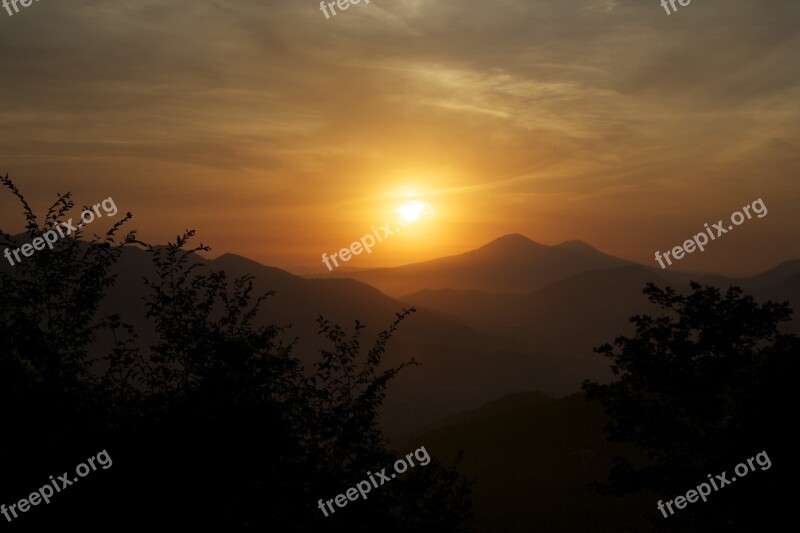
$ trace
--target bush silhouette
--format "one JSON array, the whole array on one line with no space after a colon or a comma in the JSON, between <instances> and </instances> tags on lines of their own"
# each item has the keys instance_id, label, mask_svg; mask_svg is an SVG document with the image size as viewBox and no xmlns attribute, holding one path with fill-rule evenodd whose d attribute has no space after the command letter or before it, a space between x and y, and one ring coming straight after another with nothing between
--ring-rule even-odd
<instances>
[{"instance_id":1,"label":"bush silhouette","mask_svg":"<svg viewBox=\"0 0 800 533\"><path fill-rule=\"evenodd\" d=\"M647 488L668 501L707 481L707 475L728 471L728 479L736 465L765 450L773 465L768 471L756 470L740 482L711 493L706 503L697 502L664 518L653 501L653 521L662 529L707 531L764 530L767 523L787 517L790 490L788 482L795 463L787 432L791 427L785 411L793 403L799 345L797 336L780 333L779 325L789 320L792 312L787 303L758 303L734 286L722 294L718 288L691 283L691 294L683 295L668 287L663 290L650 283L643 292L664 311L660 316L636 315L630 320L636 325L636 334L599 347L595 350L612 361L612 370L619 380L603 385L586 380L583 387L589 399L601 402L610 418L608 433L612 441L631 443L643 452L643 457L618 458L607 483L598 488L619 495Z\"/></svg>"},{"instance_id":2,"label":"bush silhouette","mask_svg":"<svg viewBox=\"0 0 800 533\"><path fill-rule=\"evenodd\" d=\"M184 529L217 527L228 531L273 529L280 531L421 531L431 524L452 532L471 530L469 485L437 461L410 471L351 507L324 519L316 504L319 498L330 499L396 459L377 425L377 413L392 378L407 364L381 371L381 360L393 332L414 310L403 310L363 357L357 321L353 335L319 317L320 332L331 346L308 372L292 354L294 342L283 342L281 327L254 325L257 314L270 295L254 296L252 278L246 276L230 281L224 272L210 272L196 254L207 246L187 247L195 232L189 230L164 248L137 241L134 232L116 237L131 218L130 212L102 237L84 241L71 235L0 274L0 286L5 304L0 312L0 400L5 416L0 458L6 466L0 496L2 502L13 503L89 457L105 448L115 464L15 519L13 526L38 530L49 525L80 524L85 530L132 529L160 526ZM157 274L143 281L146 317L158 340L143 348L137 331L118 314L98 316L99 305L116 278L112 270L128 246L140 246L150 255ZM60 195L41 224L8 176L0 179L22 205L30 239L53 226L74 206L69 194ZM108 353L97 354L100 337L112 339ZM0 239L8 246L18 247L14 237L2 232Z\"/></svg>"}]
</instances>

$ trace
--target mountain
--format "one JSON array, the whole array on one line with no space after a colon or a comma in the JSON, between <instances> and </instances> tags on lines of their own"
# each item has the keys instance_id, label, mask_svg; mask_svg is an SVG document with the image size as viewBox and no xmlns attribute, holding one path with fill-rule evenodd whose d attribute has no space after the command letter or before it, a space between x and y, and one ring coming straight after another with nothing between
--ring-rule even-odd
<instances>
[{"instance_id":1,"label":"mountain","mask_svg":"<svg viewBox=\"0 0 800 533\"><path fill-rule=\"evenodd\" d=\"M466 254L382 271L390 279L399 270L417 285L436 279L442 287L431 286L398 300L359 280L345 278L306 278L232 254L208 260L194 254L189 260L204 264L208 270L225 270L230 279L247 274L254 276L254 295L276 290L276 294L266 300L255 322L259 325L291 326L282 337L288 343L299 337L293 353L310 369L327 343L319 337L316 319L321 315L351 332L356 319L367 325L360 337L365 351L370 348L378 332L389 326L396 314L413 305L417 308L392 337L383 363L390 368L413 359L423 364L405 369L391 382L383 412L384 428L395 437L457 412L476 407L501 395L536 389L556 396L576 392L584 378L607 382L611 377L606 361L591 349L633 329L627 318L636 313L654 311L641 292L648 280L663 285L683 278L675 273L649 268L610 257L577 240L549 247L512 234ZM100 308L101 316L116 313L135 327L139 335L138 346L145 348L155 343L155 334L145 319L143 276L156 277L149 255L139 248L126 247L113 271L119 276ZM800 302L800 260L740 281L742 286L753 286L755 297ZM111 338L99 337L96 352L107 352L111 345ZM0 264L0 270L10 272L13 267ZM402 269L418 269L417 277ZM544 285L542 279L557 278ZM536 289L522 291L525 284Z\"/></svg>"},{"instance_id":2,"label":"mountain","mask_svg":"<svg viewBox=\"0 0 800 533\"><path fill-rule=\"evenodd\" d=\"M800 275L800 259L784 262L771 269L749 277L741 277L735 278L717 275L710 275L701 277L699 281L720 287L726 287L730 285L736 285L751 290L757 290L764 289L782 282L789 278Z\"/></svg>"},{"instance_id":3,"label":"mountain","mask_svg":"<svg viewBox=\"0 0 800 533\"><path fill-rule=\"evenodd\" d=\"M608 379L607 362L593 352L593 348L603 343L612 341L616 336L634 332L628 319L632 314L656 311L641 292L648 281L662 285L666 282L647 268L636 265L617 268L593 270L572 276L525 295L484 293L476 291L423 291L402 298L408 304L439 311L487 333L513 339L521 344L523 350L557 353L569 390L575 391L582 380L588 377L603 380Z\"/></svg>"},{"instance_id":4,"label":"mountain","mask_svg":"<svg viewBox=\"0 0 800 533\"><path fill-rule=\"evenodd\" d=\"M464 255L420 264L458 267L463 272L481 273L489 288L503 276L494 276L490 266L513 257L530 264L568 258L577 272L526 293L496 293L479 284L480 289L429 288L396 300L364 282L345 278L309 279L229 253L212 260L193 257L213 270L225 270L231 278L247 274L254 276L255 294L274 290L277 294L267 299L258 318L258 324L292 325L284 337L287 341L300 337L294 352L309 369L325 344L317 333L316 318L321 315L349 330L357 318L367 325L360 338L367 349L379 330L386 328L401 309L414 306L419 310L403 323L390 342L385 359L386 366L396 366L413 358L423 365L404 369L391 384L384 408L384 426L393 437L511 392L539 390L558 396L575 392L586 377L604 382L611 378L607 362L591 349L633 330L628 318L635 313L655 311L641 292L648 281L688 288L688 284L673 281L689 278L611 258L576 240L551 248L512 234ZM142 335L143 347L153 340L143 319L141 277L154 274L147 254L137 248L127 248L118 264L119 282L111 289L102 309L103 313L118 312L135 324ZM785 264L740 283L757 285L756 297L800 301L800 275L793 276L800 261ZM588 265L608 261L622 265L609 268L581 268L581 261Z\"/></svg>"},{"instance_id":5,"label":"mountain","mask_svg":"<svg viewBox=\"0 0 800 533\"><path fill-rule=\"evenodd\" d=\"M422 365L404 369L392 382L382 411L384 428L391 435L398 435L434 421L448 414L479 405L502 394L535 388L554 393L573 391L572 381L555 354L521 349L520 343L510 339L476 330L461 321L434 310L420 309L400 325L390 341L384 360L384 368L395 367L413 358ZM275 295L268 298L256 318L256 325L292 326L282 335L285 342L298 338L293 352L309 370L319 358L319 350L330 346L318 334L317 318L321 315L352 333L354 321L359 320L366 326L360 335L363 355L373 344L378 332L388 327L398 313L409 306L382 293L373 287L352 279L308 279L232 254L226 254L211 261L195 255L190 260L206 265L208 271L225 271L230 279L247 274L254 276L254 295L275 291ZM102 316L118 312L124 321L133 324L140 336L138 346L147 347L155 342L155 333L145 319L143 276L154 278L155 273L148 254L139 248L125 248L113 270L118 276L117 283L109 289L99 311ZM101 352L110 348L111 338L101 338L96 349Z\"/></svg>"},{"instance_id":6,"label":"mountain","mask_svg":"<svg viewBox=\"0 0 800 533\"><path fill-rule=\"evenodd\" d=\"M488 292L527 293L578 273L601 268L609 268L632 265L633 263L607 255L580 241L570 241L554 246L539 244L519 234L511 234L499 238L480 248L458 255L398 267L348 272L334 272L324 277L348 277L365 282L390 295L397 297L426 289L476 290Z\"/></svg>"},{"instance_id":7,"label":"mountain","mask_svg":"<svg viewBox=\"0 0 800 533\"><path fill-rule=\"evenodd\" d=\"M674 283L675 276L664 276L659 271L637 265L592 270L571 276L524 295L446 289L421 291L401 298L407 304L438 311L486 333L512 339L520 344L522 350L558 354L562 375L575 387L581 376L602 380L607 375L606 362L593 352L593 348L613 340L619 335L634 333L628 317L640 313L654 314L661 311L648 302L642 292L648 281L662 287L669 285L680 291L688 291L688 275L684 282ZM741 286L760 301L789 301L795 310L800 310L800 261L788 263L749 278L732 279L708 275L700 281L725 289L732 284ZM786 327L788 331L800 332L800 323L796 320Z\"/></svg>"},{"instance_id":8,"label":"mountain","mask_svg":"<svg viewBox=\"0 0 800 533\"><path fill-rule=\"evenodd\" d=\"M766 271L748 277L731 277L719 275L708 275L699 277L698 282L718 287L722 290L726 290L731 286L741 287L744 291L761 301L771 300L775 302L788 302L794 311L796 317L800 311L800 259L784 262ZM800 321L794 320L784 328L790 332L800 334Z\"/></svg>"},{"instance_id":9,"label":"mountain","mask_svg":"<svg viewBox=\"0 0 800 533\"><path fill-rule=\"evenodd\" d=\"M433 428L410 436L401 449L411 449L424 445L431 456L450 463L463 451L463 461L458 468L467 479L474 479L473 503L479 532L502 532L623 531L646 530L645 515L658 512L649 493L621 498L605 496L586 490L589 483L604 481L614 455L632 450L607 443L603 429L607 419L597 404L587 402L581 393L558 399L536 392L527 392L504 396L477 409L448 417Z\"/></svg>"}]
</instances>

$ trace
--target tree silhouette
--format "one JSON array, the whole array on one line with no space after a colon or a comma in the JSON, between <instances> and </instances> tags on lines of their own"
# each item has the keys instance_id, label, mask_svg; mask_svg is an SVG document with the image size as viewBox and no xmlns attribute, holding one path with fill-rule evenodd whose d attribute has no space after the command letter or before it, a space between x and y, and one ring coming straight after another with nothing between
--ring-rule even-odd
<instances>
[{"instance_id":1,"label":"tree silhouette","mask_svg":"<svg viewBox=\"0 0 800 533\"><path fill-rule=\"evenodd\" d=\"M96 316L105 289L114 283L115 276L108 271L120 256L122 246L134 239L133 233L126 234L120 242L116 242L117 235L130 218L128 213L103 236L81 241L76 238L82 231L57 240L52 251L45 248L11 267L0 268L0 290L3 300L0 313L0 400L4 413L4 438L0 447L0 461L8 466L4 472L1 495L4 501L16 501L25 496L11 491L28 489L33 479L46 481L51 472L38 468L42 457L50 457L55 464L75 463L75 457L85 457L87 451L77 444L75 435L87 435L104 426L106 418L101 397L102 386L93 368L104 365L103 358L92 358L90 348L102 331L110 327L114 319ZM21 203L27 236L31 239L38 237L45 231L54 229L74 205L69 194L59 194L41 223L8 176L0 176L0 182ZM0 244L16 249L20 245L7 233L0 231ZM112 352L106 359L114 359Z\"/></svg>"},{"instance_id":2,"label":"tree silhouette","mask_svg":"<svg viewBox=\"0 0 800 533\"><path fill-rule=\"evenodd\" d=\"M221 528L227 531L275 529L281 531L421 531L428 524L444 524L449 531L469 531L471 522L469 485L435 460L402 476L344 513L325 518L317 508L317 499L335 496L396 459L377 425L378 410L392 378L404 367L381 369L382 357L392 334L414 309L402 311L362 357L358 322L352 335L319 317L320 331L330 345L310 372L291 354L295 342L282 342L283 328L255 325L257 314L270 295L254 296L251 276L229 280L224 272L211 272L196 254L207 246L187 247L195 232L188 231L162 248L138 241L133 232L114 240L130 213L101 238L85 241L72 234L9 269L0 270L0 285L5 305L0 307L0 405L5 413L0 458L6 466L0 490L0 501L15 502L46 482L49 475L70 471L90 454L106 449L114 461L113 467L62 493L52 503L21 516L14 525L34 528L75 523L87 531L158 526L178 529ZM142 348L140 334L117 313L99 317L98 307L117 278L112 270L129 246L141 246L150 256L156 272L141 283L147 319L156 341ZM21 203L30 239L59 223L73 205L69 194L59 195L42 226L8 176L0 180ZM0 232L0 241L17 248L15 237ZM112 339L107 351L100 338Z\"/></svg>"},{"instance_id":3,"label":"tree silhouette","mask_svg":"<svg viewBox=\"0 0 800 533\"><path fill-rule=\"evenodd\" d=\"M611 441L631 443L644 453L644 457L618 457L603 490L617 495L648 488L664 499L674 499L708 480L706 475L732 471L736 465L765 450L774 465L769 470L752 473L746 480L712 494L706 503L694 503L666 518L653 506L653 519L661 528L681 530L760 530L772 519L786 516L790 490L788 482L794 461L786 433L791 427L785 410L793 403L799 345L797 336L780 333L779 325L789 320L792 312L787 303L758 303L734 286L722 294L719 289L693 283L687 296L649 283L644 291L649 300L663 308L660 316L637 315L630 319L636 327L635 337L622 337L595 350L612 361L611 369L618 379L608 385L587 381L582 385L589 399L601 402L609 417L608 435Z\"/></svg>"}]
</instances>

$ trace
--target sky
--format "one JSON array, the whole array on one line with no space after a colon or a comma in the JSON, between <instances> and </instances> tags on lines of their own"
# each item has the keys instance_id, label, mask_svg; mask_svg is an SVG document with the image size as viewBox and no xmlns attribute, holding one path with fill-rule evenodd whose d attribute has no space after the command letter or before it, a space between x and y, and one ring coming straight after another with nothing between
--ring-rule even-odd
<instances>
[{"instance_id":1,"label":"sky","mask_svg":"<svg viewBox=\"0 0 800 533\"><path fill-rule=\"evenodd\" d=\"M346 264L355 268L399 265L469 251L505 234L519 233L546 245L578 238L609 254L657 267L653 252L670 249L760 197L768 211L669 268L746 275L798 257L800 194L797 172L800 164L800 3L795 0L696 0L669 16L656 0L370 0L327 19L313 0L41 0L11 16L0 9L0 173L9 175L37 211L44 212L59 192L71 191L77 204L94 204L110 196L121 211L135 214L130 226L147 242L162 243L193 227L214 256L232 252L278 268L327 271L320 260L396 217L395 209L409 200L428 202L434 213ZM21 233L24 224L12 196L0 193L0 229Z\"/></svg>"}]
</instances>

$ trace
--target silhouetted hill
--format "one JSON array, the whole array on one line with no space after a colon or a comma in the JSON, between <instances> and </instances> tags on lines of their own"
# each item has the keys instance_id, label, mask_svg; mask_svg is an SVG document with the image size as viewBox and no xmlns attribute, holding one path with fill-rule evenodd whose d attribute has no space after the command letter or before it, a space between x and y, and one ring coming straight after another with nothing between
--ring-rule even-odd
<instances>
[{"instance_id":1,"label":"silhouetted hill","mask_svg":"<svg viewBox=\"0 0 800 533\"><path fill-rule=\"evenodd\" d=\"M589 376L600 379L608 376L606 362L593 353L593 348L631 329L628 319L634 313L648 311L649 305L641 292L647 282L665 283L650 269L635 265L620 268L593 270L572 276L526 295L484 293L476 291L454 291L450 290L424 291L403 298L407 303L443 312L485 332L514 339L523 344L524 349L556 353L570 376L575 390L582 379Z\"/></svg>"},{"instance_id":2,"label":"silhouetted hill","mask_svg":"<svg viewBox=\"0 0 800 533\"><path fill-rule=\"evenodd\" d=\"M756 298L762 300L769 299L778 302L788 301L795 312L795 318L789 326L789 330L800 334L800 321L796 318L800 312L800 259L784 262L770 269L752 276L735 278L716 275L703 276L699 281L716 286L723 290L731 286L739 286Z\"/></svg>"},{"instance_id":3,"label":"silhouetted hill","mask_svg":"<svg viewBox=\"0 0 800 533\"><path fill-rule=\"evenodd\" d=\"M775 285L800 274L800 259L784 262L771 269L755 275L747 277L738 277L736 278L718 275L713 275L703 276L699 281L720 287L726 287L730 285L736 285L751 290L756 290Z\"/></svg>"},{"instance_id":4,"label":"silhouetted hill","mask_svg":"<svg viewBox=\"0 0 800 533\"><path fill-rule=\"evenodd\" d=\"M349 329L357 318L368 326L362 333L362 343L370 346L376 332L387 326L402 308L414 305L420 310L404 323L392 340L384 363L393 367L412 358L423 363L420 367L406 369L394 382L383 411L390 434L424 426L448 414L468 409L509 392L538 389L557 395L575 392L585 377L603 381L610 377L606 362L591 349L631 330L628 317L650 309L641 292L646 282L666 283L676 275L610 258L577 240L551 247L537 244L519 235L510 235L463 255L400 268L415 268L425 270L414 283L420 283L435 270L446 285L449 274L458 271L482 290L449 288L427 289L397 300L360 281L346 278L308 279L230 253L209 261L195 254L190 260L205 263L211 270L225 270L231 278L247 274L255 276L255 293L278 291L264 305L256 323L293 326L283 337L288 341L300 337L295 353L307 365L316 359L319 349L325 345L318 336L316 318L320 315ZM137 328L142 346L149 346L155 338L144 320L142 277L156 275L147 253L131 246L125 250L115 269L120 278L100 307L102 315L117 313ZM560 261L575 270L596 262L622 262L622 267L583 270L571 275L560 274L560 279L526 294L491 292L512 273L520 284L526 279L518 264L537 265L554 276ZM799 260L739 282L756 287L755 296L800 302ZM109 348L111 339L99 338L98 351Z\"/></svg>"},{"instance_id":5,"label":"silhouetted hill","mask_svg":"<svg viewBox=\"0 0 800 533\"><path fill-rule=\"evenodd\" d=\"M515 336L527 333L527 338L532 344L549 346L560 345L562 350L579 354L588 353L597 345L612 340L614 336L631 329L627 319L632 315L650 309L649 304L641 293L647 282L666 283L663 279L653 273L651 269L635 265L619 268L596 270L581 273L548 286L524 297L515 315L510 317L507 333Z\"/></svg>"},{"instance_id":6,"label":"silhouetted hill","mask_svg":"<svg viewBox=\"0 0 800 533\"><path fill-rule=\"evenodd\" d=\"M406 369L393 381L383 410L386 430L391 436L430 423L448 414L472 407L508 392L537 388L554 393L564 393L575 389L573 377L566 373L557 357L535 350L521 350L518 342L471 328L460 321L434 310L421 309L404 322L391 341L384 361L386 366L396 366L413 358L423 365ZM254 276L254 288L256 295L275 290L276 294L267 300L257 318L256 324L292 325L284 336L287 342L299 337L294 353L308 366L318 359L318 349L328 346L318 335L317 317L321 315L351 332L355 319L368 326L361 332L362 345L371 346L378 331L388 326L398 312L408 305L387 296L371 286L352 279L307 279L230 253L213 260L194 255L191 260L204 263L214 271L224 270L230 278L248 274ZM142 300L142 277L156 275L145 251L133 247L125 249L114 270L120 277L101 307L101 314L117 313L135 326L140 335L140 343L145 346L154 342L155 335L143 318L145 310ZM111 339L101 339L98 349L108 349Z\"/></svg>"},{"instance_id":7,"label":"silhouetted hill","mask_svg":"<svg viewBox=\"0 0 800 533\"><path fill-rule=\"evenodd\" d=\"M524 301L525 295L509 293L495 293L471 290L437 289L427 289L399 298L408 304L439 311L460 320L469 325L480 328L486 331L500 331L507 323L508 319Z\"/></svg>"},{"instance_id":8,"label":"silhouetted hill","mask_svg":"<svg viewBox=\"0 0 800 533\"><path fill-rule=\"evenodd\" d=\"M440 422L436 428L410 437L407 443L424 443L430 452L441 458L454 458L463 449L463 462L459 470L468 478L478 478L472 495L480 532L499 532L628 531L643 525L642 516L655 510L654 500L644 493L632 498L604 497L586 490L588 483L604 480L613 456L623 449L606 442L603 430L605 417L598 405L587 403L580 393L556 400L536 391L504 396L475 410L458 414Z\"/></svg>"},{"instance_id":9,"label":"silhouetted hill","mask_svg":"<svg viewBox=\"0 0 800 533\"><path fill-rule=\"evenodd\" d=\"M610 268L634 264L627 261L607 255L580 241L570 241L554 246L548 246L537 243L519 234L512 234L499 238L480 248L458 255L392 268L386 268L353 272L333 272L325 277L349 277L368 283L393 296L400 296L426 289L437 289L474 290L490 292L526 293L578 273L599 268Z\"/></svg>"},{"instance_id":10,"label":"silhouetted hill","mask_svg":"<svg viewBox=\"0 0 800 533\"><path fill-rule=\"evenodd\" d=\"M578 383L581 375L601 379L608 376L605 361L593 353L593 348L622 334L632 333L633 329L628 319L634 314L655 311L642 295L642 290L648 281L661 285L671 284L681 291L688 290L688 282L676 285L654 269L633 265L619 268L593 270L571 276L526 295L493 293L445 289L421 291L401 298L408 304L439 311L487 333L513 339L523 345L523 350L535 350L557 354L566 376L572 376L573 383ZM704 278L703 282L715 284L724 290L731 284L742 286L758 299L787 300L797 309L800 304L800 273L793 274L800 262L790 262L756 276L734 280L720 276ZM795 320L790 328L797 331L799 322Z\"/></svg>"}]
</instances>

